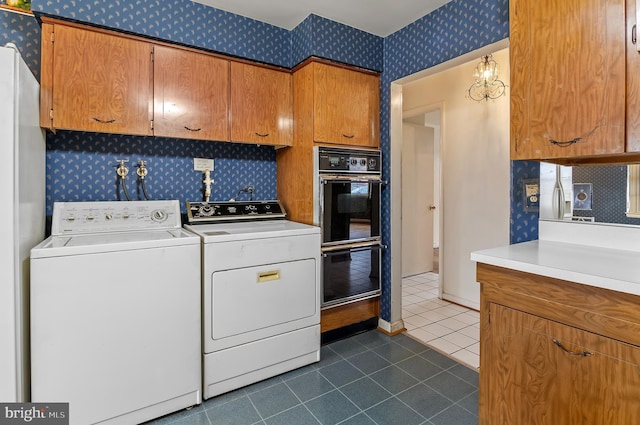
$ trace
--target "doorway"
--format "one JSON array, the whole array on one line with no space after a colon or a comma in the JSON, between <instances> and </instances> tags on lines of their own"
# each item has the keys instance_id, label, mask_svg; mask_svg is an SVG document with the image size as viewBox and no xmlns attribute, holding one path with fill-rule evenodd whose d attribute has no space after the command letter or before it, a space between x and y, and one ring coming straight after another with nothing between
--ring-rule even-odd
<instances>
[{"instance_id":1,"label":"doorway","mask_svg":"<svg viewBox=\"0 0 640 425\"><path fill-rule=\"evenodd\" d=\"M399 80L391 84L391 176L392 190L391 219L392 249L396 259L391 268L392 286L391 318L396 317L393 307L400 304L402 322L411 334L453 357L464 355L463 362L475 366L478 360L478 315L479 287L475 281L475 265L469 259L470 251L508 244L509 202L510 179L509 175L508 96L491 103L480 104L464 97L477 61L483 54L494 53L502 67L501 77L508 81L508 53L503 42L466 55L462 58ZM404 142L413 130L407 130L407 126L425 126L425 113L440 110L441 149L438 155L441 162L442 192L435 216L440 218L438 228L443 229L437 238L434 234L439 253L438 273L428 272L424 275L409 275L403 264L407 243L404 239L415 234L402 229L406 219L404 205L406 196L413 196L412 190L404 188L407 173L404 167L405 157L416 155L404 149ZM419 303L416 297L427 286L428 298ZM402 199L397 199L395 194L401 194ZM424 339L416 334L423 333Z\"/></svg>"},{"instance_id":2,"label":"doorway","mask_svg":"<svg viewBox=\"0 0 640 425\"><path fill-rule=\"evenodd\" d=\"M440 168L441 132L441 106L427 107L427 111L416 111L403 115L402 176L402 278L429 272L439 274L441 172Z\"/></svg>"}]
</instances>

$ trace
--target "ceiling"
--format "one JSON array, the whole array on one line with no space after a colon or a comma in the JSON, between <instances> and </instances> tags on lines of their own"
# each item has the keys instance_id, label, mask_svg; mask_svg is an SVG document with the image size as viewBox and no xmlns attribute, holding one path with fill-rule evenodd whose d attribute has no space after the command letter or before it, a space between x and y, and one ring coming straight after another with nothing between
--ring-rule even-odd
<instances>
[{"instance_id":1,"label":"ceiling","mask_svg":"<svg viewBox=\"0 0 640 425\"><path fill-rule=\"evenodd\" d=\"M361 30L373 34L384 37L402 28L452 0L192 0L212 7L274 25L289 30L293 29L311 13Z\"/></svg>"}]
</instances>

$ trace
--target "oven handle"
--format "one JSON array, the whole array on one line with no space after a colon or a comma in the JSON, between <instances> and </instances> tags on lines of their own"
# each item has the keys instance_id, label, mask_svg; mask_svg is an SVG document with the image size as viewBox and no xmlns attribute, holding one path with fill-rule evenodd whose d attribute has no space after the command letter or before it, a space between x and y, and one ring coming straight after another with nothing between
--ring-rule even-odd
<instances>
[{"instance_id":1,"label":"oven handle","mask_svg":"<svg viewBox=\"0 0 640 425\"><path fill-rule=\"evenodd\" d=\"M321 176L320 179L323 184L333 183L348 182L359 182L364 183L375 182L384 185L388 184L386 180L382 180L379 176L370 176L372 177L364 176Z\"/></svg>"},{"instance_id":2,"label":"oven handle","mask_svg":"<svg viewBox=\"0 0 640 425\"><path fill-rule=\"evenodd\" d=\"M380 243L376 241L377 242L366 242L356 243L337 245L329 247L325 247L321 248L323 257L326 257L331 254L336 252L343 251L354 251L352 252L364 251L372 248L377 249L383 250L387 248L387 246Z\"/></svg>"}]
</instances>

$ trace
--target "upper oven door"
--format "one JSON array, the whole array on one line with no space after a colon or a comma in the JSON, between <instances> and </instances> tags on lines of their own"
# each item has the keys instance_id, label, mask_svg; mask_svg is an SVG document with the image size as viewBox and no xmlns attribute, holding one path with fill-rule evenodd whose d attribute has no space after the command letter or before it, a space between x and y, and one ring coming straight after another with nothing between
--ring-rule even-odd
<instances>
[{"instance_id":1,"label":"upper oven door","mask_svg":"<svg viewBox=\"0 0 640 425\"><path fill-rule=\"evenodd\" d=\"M376 177L321 176L321 215L320 225L322 229L322 246L327 246L346 243L376 240L380 240L380 194L382 181Z\"/></svg>"}]
</instances>

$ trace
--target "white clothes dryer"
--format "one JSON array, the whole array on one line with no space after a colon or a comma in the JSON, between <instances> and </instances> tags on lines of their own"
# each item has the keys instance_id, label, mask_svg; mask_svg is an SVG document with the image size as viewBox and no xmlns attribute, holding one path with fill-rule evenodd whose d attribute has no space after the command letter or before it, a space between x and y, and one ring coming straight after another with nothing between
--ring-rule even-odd
<instances>
[{"instance_id":1,"label":"white clothes dryer","mask_svg":"<svg viewBox=\"0 0 640 425\"><path fill-rule=\"evenodd\" d=\"M320 228L283 219L285 214L278 201L186 203L191 225L184 226L202 238L203 342L203 398L209 398L317 361L320 357Z\"/></svg>"},{"instance_id":2,"label":"white clothes dryer","mask_svg":"<svg viewBox=\"0 0 640 425\"><path fill-rule=\"evenodd\" d=\"M69 402L70 425L107 424L137 424L201 402L201 350L200 239L181 228L179 201L150 201L55 203L51 237L31 250L31 354L32 402Z\"/></svg>"}]
</instances>

